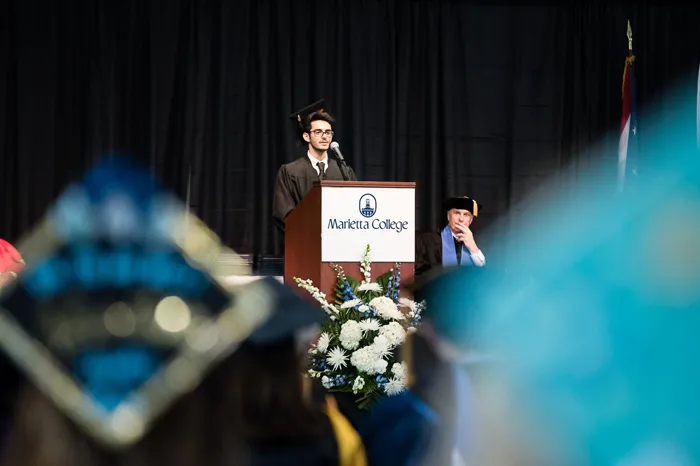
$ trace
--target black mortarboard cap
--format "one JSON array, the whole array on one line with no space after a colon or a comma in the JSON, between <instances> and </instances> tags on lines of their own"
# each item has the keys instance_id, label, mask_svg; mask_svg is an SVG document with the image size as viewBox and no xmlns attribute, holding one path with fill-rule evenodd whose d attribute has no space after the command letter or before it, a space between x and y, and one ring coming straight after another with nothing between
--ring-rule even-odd
<instances>
[{"instance_id":1,"label":"black mortarboard cap","mask_svg":"<svg viewBox=\"0 0 700 466\"><path fill-rule=\"evenodd\" d=\"M478 204L475 200L471 198L466 196L460 197L453 197L443 200L443 206L444 210L448 211L452 209L468 210L474 217L478 216L479 212L482 208L481 204Z\"/></svg>"},{"instance_id":2,"label":"black mortarboard cap","mask_svg":"<svg viewBox=\"0 0 700 466\"><path fill-rule=\"evenodd\" d=\"M109 448L126 448L142 438L158 416L162 415L174 402L200 384L212 368L237 349L246 338L272 315L273 293L267 290L267 282L254 282L230 291L220 279L216 268L223 254L232 255L211 231L154 181L150 172L125 157L112 157L97 164L78 182L69 187L29 236L19 245L27 264L14 283L1 291L0 301L0 347L29 381L90 436Z\"/></svg>"},{"instance_id":3,"label":"black mortarboard cap","mask_svg":"<svg viewBox=\"0 0 700 466\"><path fill-rule=\"evenodd\" d=\"M291 114L289 118L292 122L299 135L301 135L305 132L304 125L305 119L312 113L320 110L325 109L325 99L321 99Z\"/></svg>"},{"instance_id":4,"label":"black mortarboard cap","mask_svg":"<svg viewBox=\"0 0 700 466\"><path fill-rule=\"evenodd\" d=\"M304 298L276 279L271 277L261 279L272 296L271 308L273 313L271 317L250 335L246 342L255 345L264 345L294 336L298 332L316 324L321 324L328 319L328 315L317 305L309 300Z\"/></svg>"}]
</instances>

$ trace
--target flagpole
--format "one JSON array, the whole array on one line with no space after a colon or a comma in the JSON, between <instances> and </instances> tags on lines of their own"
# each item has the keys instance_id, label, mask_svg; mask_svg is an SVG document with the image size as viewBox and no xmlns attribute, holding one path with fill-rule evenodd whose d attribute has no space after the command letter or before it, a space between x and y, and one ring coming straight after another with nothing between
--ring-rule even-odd
<instances>
[{"instance_id":1,"label":"flagpole","mask_svg":"<svg viewBox=\"0 0 700 466\"><path fill-rule=\"evenodd\" d=\"M633 54L633 49L632 42L633 44L632 36L632 32L630 20L628 18L627 24L627 28L628 48L628 56L632 56Z\"/></svg>"}]
</instances>

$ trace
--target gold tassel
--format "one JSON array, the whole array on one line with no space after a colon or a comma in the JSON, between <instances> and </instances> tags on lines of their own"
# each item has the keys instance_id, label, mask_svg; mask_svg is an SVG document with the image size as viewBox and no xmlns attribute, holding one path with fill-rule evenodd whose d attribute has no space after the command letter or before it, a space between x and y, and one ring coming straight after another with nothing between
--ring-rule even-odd
<instances>
[{"instance_id":1,"label":"gold tassel","mask_svg":"<svg viewBox=\"0 0 700 466\"><path fill-rule=\"evenodd\" d=\"M407 377L407 385L410 389L415 383L415 377L413 360L413 356L412 339L415 334L411 334L406 336L404 343L401 348L402 356L406 369Z\"/></svg>"},{"instance_id":2,"label":"gold tassel","mask_svg":"<svg viewBox=\"0 0 700 466\"><path fill-rule=\"evenodd\" d=\"M623 72L622 93L621 101L622 100L624 100L624 93L626 78L628 67L634 63L636 59L637 58L633 55L626 57L625 62L625 66Z\"/></svg>"},{"instance_id":3,"label":"gold tassel","mask_svg":"<svg viewBox=\"0 0 700 466\"><path fill-rule=\"evenodd\" d=\"M478 205L476 201L468 196L463 196L463 198L467 199L471 199L473 203L473 216L476 217L478 216Z\"/></svg>"}]
</instances>

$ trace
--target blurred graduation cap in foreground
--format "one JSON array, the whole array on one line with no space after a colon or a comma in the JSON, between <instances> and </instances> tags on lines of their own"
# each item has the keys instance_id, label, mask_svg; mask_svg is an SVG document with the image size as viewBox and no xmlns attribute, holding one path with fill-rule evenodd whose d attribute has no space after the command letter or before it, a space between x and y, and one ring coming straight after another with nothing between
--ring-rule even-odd
<instances>
[{"instance_id":1,"label":"blurred graduation cap in foreground","mask_svg":"<svg viewBox=\"0 0 700 466\"><path fill-rule=\"evenodd\" d=\"M246 341L247 343L258 346L262 346L288 338L296 336L310 328L314 328L326 321L329 317L320 307L301 297L296 293L272 277L264 277L266 288L272 297L271 305L273 312L269 319L253 331Z\"/></svg>"},{"instance_id":2,"label":"blurred graduation cap in foreground","mask_svg":"<svg viewBox=\"0 0 700 466\"><path fill-rule=\"evenodd\" d=\"M83 179L66 190L32 234L21 245L28 266L0 298L0 346L27 378L88 434L109 448L125 448L141 439L153 421L182 396L198 386L209 371L247 339L262 344L320 319L326 315L272 278L227 290L215 272L217 257L225 250L217 237L158 185L148 172L124 157L113 157L98 163Z\"/></svg>"}]
</instances>

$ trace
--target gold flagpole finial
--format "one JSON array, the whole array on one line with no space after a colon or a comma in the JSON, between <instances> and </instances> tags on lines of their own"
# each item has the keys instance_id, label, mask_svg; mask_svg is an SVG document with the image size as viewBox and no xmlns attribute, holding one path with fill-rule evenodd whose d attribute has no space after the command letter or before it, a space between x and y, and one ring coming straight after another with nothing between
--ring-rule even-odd
<instances>
[{"instance_id":1,"label":"gold flagpole finial","mask_svg":"<svg viewBox=\"0 0 700 466\"><path fill-rule=\"evenodd\" d=\"M633 49L632 46L632 31L630 22L628 19L627 26L627 30L628 46L629 50L631 53Z\"/></svg>"}]
</instances>

